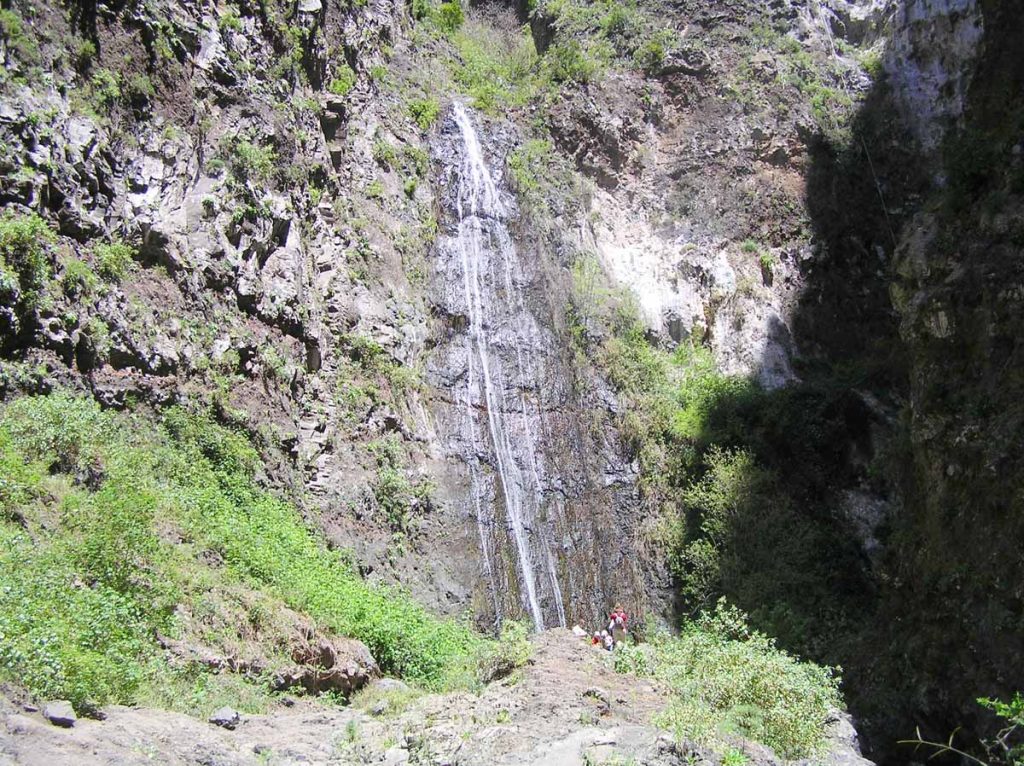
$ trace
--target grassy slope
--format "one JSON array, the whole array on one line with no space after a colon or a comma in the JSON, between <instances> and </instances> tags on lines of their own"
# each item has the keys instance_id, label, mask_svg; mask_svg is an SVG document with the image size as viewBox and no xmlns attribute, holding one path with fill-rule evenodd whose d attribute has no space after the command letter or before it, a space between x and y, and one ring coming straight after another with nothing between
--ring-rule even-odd
<instances>
[{"instance_id":1,"label":"grassy slope","mask_svg":"<svg viewBox=\"0 0 1024 766\"><path fill-rule=\"evenodd\" d=\"M102 412L93 402L60 394L22 399L8 405L0 417L0 458L3 464L1 573L5 586L0 596L0 661L7 672L41 697L70 697L79 708L143 699L152 684L165 684L167 668L158 660L154 634L178 632L174 606L184 603L194 613L203 599L238 585L266 596L266 604L285 604L308 615L323 628L364 640L384 670L434 689L472 681L472 658L486 643L466 625L434 618L400 592L370 587L355 574L338 552L330 551L306 526L293 508L256 486L257 455L244 437L205 418L179 409L168 411L158 426L143 417Z\"/></svg>"}]
</instances>

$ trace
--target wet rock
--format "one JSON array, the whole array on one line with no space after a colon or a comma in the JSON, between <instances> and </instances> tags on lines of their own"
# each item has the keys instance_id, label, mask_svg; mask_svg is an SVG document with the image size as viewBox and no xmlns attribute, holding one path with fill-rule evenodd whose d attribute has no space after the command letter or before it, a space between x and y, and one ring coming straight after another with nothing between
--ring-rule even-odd
<instances>
[{"instance_id":1,"label":"wet rock","mask_svg":"<svg viewBox=\"0 0 1024 766\"><path fill-rule=\"evenodd\" d=\"M70 728L76 723L77 717L70 702L66 700L59 700L46 703L43 709L43 716L53 725L65 728Z\"/></svg>"},{"instance_id":2,"label":"wet rock","mask_svg":"<svg viewBox=\"0 0 1024 766\"><path fill-rule=\"evenodd\" d=\"M230 707L225 706L217 710L209 717L208 722L214 725L230 730L234 730L241 722L241 717L239 713Z\"/></svg>"}]
</instances>

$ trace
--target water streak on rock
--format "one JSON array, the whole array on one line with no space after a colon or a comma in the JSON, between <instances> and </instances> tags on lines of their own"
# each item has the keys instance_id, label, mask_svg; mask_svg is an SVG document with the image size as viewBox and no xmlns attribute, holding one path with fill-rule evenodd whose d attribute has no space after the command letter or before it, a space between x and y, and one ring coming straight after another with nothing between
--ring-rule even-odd
<instances>
[{"instance_id":1,"label":"water streak on rock","mask_svg":"<svg viewBox=\"0 0 1024 766\"><path fill-rule=\"evenodd\" d=\"M460 103L452 110L461 135L461 162L456 199L458 225L451 246L458 256L468 317L469 359L464 403L473 455L469 456L477 522L480 533L485 572L490 579L492 592L497 588L488 531L494 524L494 514L483 491L476 462L484 455L492 454L516 557L523 603L538 630L545 626L536 566L547 570L557 620L564 625L565 613L556 573L555 561L544 530L537 526L543 495L543 469L538 430L540 414L525 392L527 387L537 388L538 372L529 360L531 322L521 320L527 313L521 287L523 280L516 249L506 223L511 212L491 174L470 116ZM481 444L474 423L473 395L477 393L485 409L490 445ZM500 339L492 333L496 326L501 326Z\"/></svg>"}]
</instances>

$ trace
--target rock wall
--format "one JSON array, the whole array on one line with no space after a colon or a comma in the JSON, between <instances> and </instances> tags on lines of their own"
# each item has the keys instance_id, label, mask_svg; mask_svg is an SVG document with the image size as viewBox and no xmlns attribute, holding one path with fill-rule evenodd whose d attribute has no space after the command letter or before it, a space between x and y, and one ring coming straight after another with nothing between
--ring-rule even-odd
<instances>
[{"instance_id":1,"label":"rock wall","mask_svg":"<svg viewBox=\"0 0 1024 766\"><path fill-rule=\"evenodd\" d=\"M1024 109L1024 68L1013 50L1024 23L1018 10L1005 3L908 3L898 21L888 68L894 74L894 99L908 117L908 127L921 143L921 158L932 157L933 183L899 235L890 290L909 364L909 394L900 431L902 442L897 494L901 505L887 553L890 579L882 610L883 638L896 648L890 667L906 668L911 715L900 717L899 726L909 732L916 723L936 737L965 726L963 737L990 736L997 726L973 701L981 695L1007 698L1024 686L1019 637L1024 606L1019 588L1022 493L1021 466L1022 321L1021 220L1024 186L1021 140Z\"/></svg>"},{"instance_id":2,"label":"rock wall","mask_svg":"<svg viewBox=\"0 0 1024 766\"><path fill-rule=\"evenodd\" d=\"M518 353L522 375L502 378L501 403L469 398L475 436L469 436L465 402L469 376L462 283L449 241L456 220L451 156L458 151L447 102L435 130L418 126L407 104L415 88L431 98L455 89L443 77L427 86L417 79L444 41L416 40L405 4L380 0L356 8L343 3L272 4L247 14L198 0L133 8L17 8L39 45L31 60L5 49L11 77L4 81L0 126L5 149L0 199L11 211L42 213L60 235L48 300L4 334L4 393L84 387L109 407L208 406L255 437L268 463L267 481L299 503L335 546L349 550L367 577L401 583L427 604L446 613L470 610L482 625L530 614L492 439L485 416L492 404L511 420L530 410L517 431L516 461L527 477L530 514L522 530L539 585L534 620L548 625L599 618L614 599L646 604L646 586L632 556L637 508L634 467L624 459L609 421L613 398L602 382L594 394L578 394L563 327L568 275L549 242L532 234L504 188L517 253L515 302L484 307L495 332L495 359ZM137 263L122 280L99 278L88 290L73 288L75 269L101 273L98 243L128 242ZM498 181L518 130L509 120L488 122L480 138ZM497 284L485 297L500 304L505 287ZM481 546L480 519L489 527Z\"/></svg>"}]
</instances>

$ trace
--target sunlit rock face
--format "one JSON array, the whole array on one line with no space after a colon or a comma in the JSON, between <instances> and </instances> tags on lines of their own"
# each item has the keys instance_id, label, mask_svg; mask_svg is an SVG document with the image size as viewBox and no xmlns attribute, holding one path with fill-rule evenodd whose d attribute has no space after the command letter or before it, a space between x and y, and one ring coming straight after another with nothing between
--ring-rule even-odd
<instances>
[{"instance_id":1,"label":"sunlit rock face","mask_svg":"<svg viewBox=\"0 0 1024 766\"><path fill-rule=\"evenodd\" d=\"M916 138L927 152L936 149L943 136L963 114L968 90L974 70L973 64L984 35L984 26L980 4L975 0L909 0L895 8L894 33L888 53L887 71L895 93L895 101Z\"/></svg>"}]
</instances>

